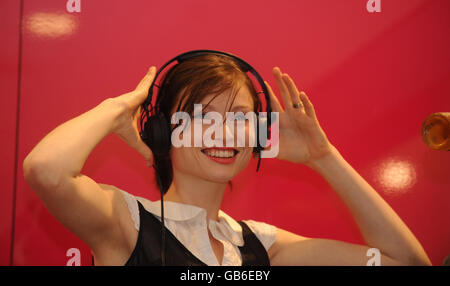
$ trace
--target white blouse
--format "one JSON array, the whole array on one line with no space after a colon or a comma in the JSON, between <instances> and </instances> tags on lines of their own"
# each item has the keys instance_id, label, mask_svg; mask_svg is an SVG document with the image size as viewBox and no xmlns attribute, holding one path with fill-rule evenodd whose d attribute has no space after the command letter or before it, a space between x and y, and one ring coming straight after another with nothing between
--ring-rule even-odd
<instances>
[{"instance_id":1,"label":"white blouse","mask_svg":"<svg viewBox=\"0 0 450 286\"><path fill-rule=\"evenodd\" d=\"M220 209L218 215L219 221L209 220L208 226L206 226L206 210L196 206L168 201L164 201L164 215L165 225L188 250L203 262L210 266L238 266L242 265L242 259L238 246L243 246L244 244L242 233L242 226ZM160 201L153 202L141 197L134 196L122 190L121 190L129 209L131 217L134 222L135 228L139 231L140 223L139 214L138 201L142 204L145 209L161 220ZM254 234L255 234L267 251L275 241L276 237L276 227L265 223L252 220L244 220ZM213 237L221 242L224 247L223 260L220 264L212 249L207 230L208 227Z\"/></svg>"}]
</instances>

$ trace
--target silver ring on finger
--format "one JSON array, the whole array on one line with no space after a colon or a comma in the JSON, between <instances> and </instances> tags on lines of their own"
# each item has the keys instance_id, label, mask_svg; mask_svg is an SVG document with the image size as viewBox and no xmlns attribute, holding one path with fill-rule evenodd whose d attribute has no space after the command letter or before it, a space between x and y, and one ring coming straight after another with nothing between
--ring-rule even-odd
<instances>
[{"instance_id":1,"label":"silver ring on finger","mask_svg":"<svg viewBox=\"0 0 450 286\"><path fill-rule=\"evenodd\" d=\"M300 102L296 103L294 103L293 106L293 108L298 109L302 106L302 103Z\"/></svg>"}]
</instances>

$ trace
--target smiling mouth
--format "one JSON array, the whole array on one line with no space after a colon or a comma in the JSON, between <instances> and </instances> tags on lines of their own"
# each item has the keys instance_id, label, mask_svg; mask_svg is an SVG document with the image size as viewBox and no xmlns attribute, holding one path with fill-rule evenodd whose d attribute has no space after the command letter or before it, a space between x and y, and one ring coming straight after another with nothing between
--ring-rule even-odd
<instances>
[{"instance_id":1,"label":"smiling mouth","mask_svg":"<svg viewBox=\"0 0 450 286\"><path fill-rule=\"evenodd\" d=\"M200 151L210 157L217 158L232 158L236 156L239 152L239 151L233 148L205 148L207 149L203 149Z\"/></svg>"}]
</instances>

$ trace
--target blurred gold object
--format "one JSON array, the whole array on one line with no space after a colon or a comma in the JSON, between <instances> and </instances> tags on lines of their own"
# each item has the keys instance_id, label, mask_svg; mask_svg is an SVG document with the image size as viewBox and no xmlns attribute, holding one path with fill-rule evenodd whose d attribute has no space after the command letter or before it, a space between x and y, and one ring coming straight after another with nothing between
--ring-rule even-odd
<instances>
[{"instance_id":1,"label":"blurred gold object","mask_svg":"<svg viewBox=\"0 0 450 286\"><path fill-rule=\"evenodd\" d=\"M433 149L440 150L450 150L450 112L438 112L430 115L426 118L422 125L421 133L424 143L429 147Z\"/></svg>"}]
</instances>

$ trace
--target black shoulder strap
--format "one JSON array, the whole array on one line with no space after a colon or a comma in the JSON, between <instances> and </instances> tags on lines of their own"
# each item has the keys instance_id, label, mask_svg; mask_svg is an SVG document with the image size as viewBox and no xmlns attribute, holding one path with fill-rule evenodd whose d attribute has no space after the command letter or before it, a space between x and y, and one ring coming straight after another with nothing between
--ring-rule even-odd
<instances>
[{"instance_id":1,"label":"black shoulder strap","mask_svg":"<svg viewBox=\"0 0 450 286\"><path fill-rule=\"evenodd\" d=\"M242 228L242 232L244 241L244 246L240 247L239 248L242 258L242 266L270 266L270 261L266 250L260 241L256 236L250 229L243 221L238 221Z\"/></svg>"},{"instance_id":2,"label":"black shoulder strap","mask_svg":"<svg viewBox=\"0 0 450 286\"><path fill-rule=\"evenodd\" d=\"M140 227L138 235L138 240L134 250L126 264L127 265L148 265L161 266L161 222L156 216L146 210L142 204L138 201L140 216ZM166 226L166 266L207 266L203 262L188 250L175 236Z\"/></svg>"}]
</instances>

